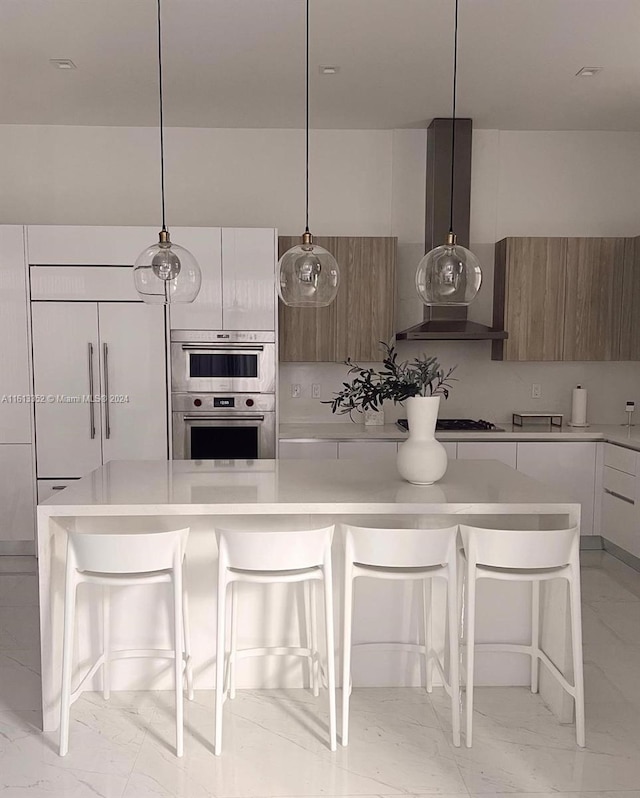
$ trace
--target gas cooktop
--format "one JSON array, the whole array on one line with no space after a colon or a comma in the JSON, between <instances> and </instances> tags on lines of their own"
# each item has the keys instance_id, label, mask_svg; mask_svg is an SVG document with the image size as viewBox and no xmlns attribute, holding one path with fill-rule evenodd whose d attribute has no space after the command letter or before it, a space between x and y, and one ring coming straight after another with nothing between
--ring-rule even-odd
<instances>
[{"instance_id":1,"label":"gas cooktop","mask_svg":"<svg viewBox=\"0 0 640 798\"><path fill-rule=\"evenodd\" d=\"M436 431L503 431L503 429L490 422L482 420L460 419L442 419L438 418L436 425ZM398 419L396 423L403 431L408 431L408 423L407 419Z\"/></svg>"}]
</instances>

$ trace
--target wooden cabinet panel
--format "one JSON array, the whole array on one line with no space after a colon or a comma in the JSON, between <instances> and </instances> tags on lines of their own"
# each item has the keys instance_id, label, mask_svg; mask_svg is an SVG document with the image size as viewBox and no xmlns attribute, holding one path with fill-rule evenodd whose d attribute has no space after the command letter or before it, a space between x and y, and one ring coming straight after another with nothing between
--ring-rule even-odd
<instances>
[{"instance_id":1,"label":"wooden cabinet panel","mask_svg":"<svg viewBox=\"0 0 640 798\"><path fill-rule=\"evenodd\" d=\"M348 357L365 362L382 360L379 341L389 341L394 333L396 239L387 237L316 237L315 241L333 254L341 268L341 281L336 300L328 308L292 308L279 304L280 344L280 357L281 361L315 362L319 361L340 362ZM299 242L299 237L280 236L279 241L279 258L288 249Z\"/></svg>"},{"instance_id":2,"label":"wooden cabinet panel","mask_svg":"<svg viewBox=\"0 0 640 798\"><path fill-rule=\"evenodd\" d=\"M570 238L567 243L566 291L563 359L572 361L587 360L618 360L620 346L620 327L622 300L622 282L625 253L625 238Z\"/></svg>"},{"instance_id":3,"label":"wooden cabinet panel","mask_svg":"<svg viewBox=\"0 0 640 798\"><path fill-rule=\"evenodd\" d=\"M338 341L339 317L346 315L346 291L345 266L348 256L347 239L334 237L316 237L314 240L332 253L338 262L341 269L341 281L335 301L327 307L319 308L299 308L287 307L279 300L279 355L282 362L338 362L344 358L339 354ZM279 259L286 251L300 242L300 236L280 236L278 240Z\"/></svg>"},{"instance_id":4,"label":"wooden cabinet panel","mask_svg":"<svg viewBox=\"0 0 640 798\"><path fill-rule=\"evenodd\" d=\"M639 237L626 239L625 244L622 295L620 341L619 360L640 360L640 235Z\"/></svg>"},{"instance_id":5,"label":"wooden cabinet panel","mask_svg":"<svg viewBox=\"0 0 640 798\"><path fill-rule=\"evenodd\" d=\"M528 237L504 239L496 244L494 291L494 327L507 330L509 337L504 341L494 341L492 349L492 358L516 361L551 361L563 359L566 254L567 238Z\"/></svg>"},{"instance_id":6,"label":"wooden cabinet panel","mask_svg":"<svg viewBox=\"0 0 640 798\"><path fill-rule=\"evenodd\" d=\"M341 361L349 357L357 361L378 361L382 359L380 341L389 342L394 332L396 238L353 238L348 240L348 258L344 276L347 290L345 312L338 317L338 356Z\"/></svg>"}]
</instances>

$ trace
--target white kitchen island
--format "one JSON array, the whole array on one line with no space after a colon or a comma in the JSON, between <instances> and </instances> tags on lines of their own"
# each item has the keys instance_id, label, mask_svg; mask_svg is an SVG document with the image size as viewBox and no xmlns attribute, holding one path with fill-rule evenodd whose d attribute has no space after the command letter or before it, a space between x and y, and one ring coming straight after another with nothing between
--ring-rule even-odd
<instances>
[{"instance_id":1,"label":"white kitchen island","mask_svg":"<svg viewBox=\"0 0 640 798\"><path fill-rule=\"evenodd\" d=\"M38 542L44 731L58 726L62 637L62 609L67 530L152 530L190 527L187 568L196 688L212 688L215 668L215 601L216 559L215 526L246 528L300 528L349 520L374 524L418 524L429 517L456 516L455 520L481 524L551 528L580 524L580 505L567 496L496 461L452 461L443 480L432 486L416 487L404 482L391 462L260 460L252 461L189 461L109 462L38 507ZM419 593L412 584L370 585L366 580L355 596L354 642L418 638ZM168 597L157 588L121 588L112 598L112 649L169 645L170 621ZM287 586L275 586L266 594L257 589L240 595L239 647L298 639L300 602ZM528 586L486 582L478 598L477 641L528 642L530 633L530 595ZM353 685L410 685L420 682L420 664L404 656L367 653L366 658L354 657ZM561 669L569 671L565 585L560 582L549 583L543 614L543 646ZM238 674L238 687L301 686L305 666L280 658L245 661ZM100 651L100 595L78 594L76 662L90 664ZM171 687L170 667L148 660L113 663L112 680L114 689L145 689ZM528 663L522 655L479 655L477 684L527 684ZM570 720L571 707L542 668L541 693L563 720ZM338 528L334 543L337 614L341 611L340 570L342 536ZM552 597L554 612L545 611Z\"/></svg>"}]
</instances>

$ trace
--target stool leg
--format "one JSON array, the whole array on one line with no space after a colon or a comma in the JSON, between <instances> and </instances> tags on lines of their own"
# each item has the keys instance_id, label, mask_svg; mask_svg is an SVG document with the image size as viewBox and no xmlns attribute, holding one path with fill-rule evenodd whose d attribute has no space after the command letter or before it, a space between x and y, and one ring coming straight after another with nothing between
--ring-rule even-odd
<instances>
[{"instance_id":1,"label":"stool leg","mask_svg":"<svg viewBox=\"0 0 640 798\"><path fill-rule=\"evenodd\" d=\"M470 748L472 744L472 728L473 706L474 680L475 611L476 591L475 567L470 565L467 569L466 592L466 668L466 718L465 739L466 747Z\"/></svg>"},{"instance_id":2,"label":"stool leg","mask_svg":"<svg viewBox=\"0 0 640 798\"><path fill-rule=\"evenodd\" d=\"M455 573L450 570L447 576L447 621L449 644L449 678L451 695L452 729L453 742L455 747L460 747L460 690L458 620L458 587Z\"/></svg>"},{"instance_id":3,"label":"stool leg","mask_svg":"<svg viewBox=\"0 0 640 798\"><path fill-rule=\"evenodd\" d=\"M325 610L327 667L327 675L329 698L329 723L330 751L336 751L336 713L335 690L335 654L332 582L332 572L330 559L327 559L323 567Z\"/></svg>"},{"instance_id":4,"label":"stool leg","mask_svg":"<svg viewBox=\"0 0 640 798\"><path fill-rule=\"evenodd\" d=\"M309 582L309 590L311 629L311 646L314 653L313 664L313 693L314 697L319 697L320 679L320 667L318 641L317 603L316 586L315 581Z\"/></svg>"},{"instance_id":5,"label":"stool leg","mask_svg":"<svg viewBox=\"0 0 640 798\"><path fill-rule=\"evenodd\" d=\"M189 613L188 590L183 576L183 597L182 595L184 649L186 681L187 685L187 696L190 701L194 701L193 671L191 649L191 639Z\"/></svg>"},{"instance_id":6,"label":"stool leg","mask_svg":"<svg viewBox=\"0 0 640 798\"><path fill-rule=\"evenodd\" d=\"M579 566L572 564L571 575L569 582L571 613L572 643L574 679L576 730L577 745L584 748L586 744L585 737L584 684L582 641L581 606L580 574Z\"/></svg>"},{"instance_id":7,"label":"stool leg","mask_svg":"<svg viewBox=\"0 0 640 798\"><path fill-rule=\"evenodd\" d=\"M173 572L174 630L174 667L176 718L176 757L182 757L184 745L184 712L183 679L184 662L183 651L183 610L182 597L183 591L180 565Z\"/></svg>"},{"instance_id":8,"label":"stool leg","mask_svg":"<svg viewBox=\"0 0 640 798\"><path fill-rule=\"evenodd\" d=\"M343 661L342 684L342 714L341 741L343 746L348 745L350 699L351 671L352 618L353 614L353 602L354 584L352 564L349 562L345 562L344 587L343 630Z\"/></svg>"},{"instance_id":9,"label":"stool leg","mask_svg":"<svg viewBox=\"0 0 640 798\"><path fill-rule=\"evenodd\" d=\"M308 668L309 687L316 696L316 690L314 678L314 663L315 659L314 652L315 652L311 628L311 609L310 582L306 581L302 583L303 587L304 617L304 642L310 653L307 660Z\"/></svg>"},{"instance_id":10,"label":"stool leg","mask_svg":"<svg viewBox=\"0 0 640 798\"><path fill-rule=\"evenodd\" d=\"M74 576L68 568L66 576L64 607L63 646L62 680L61 701L59 755L63 756L67 755L69 744L70 707L71 688L74 632L76 587Z\"/></svg>"},{"instance_id":11,"label":"stool leg","mask_svg":"<svg viewBox=\"0 0 640 798\"><path fill-rule=\"evenodd\" d=\"M109 700L110 696L110 607L110 589L108 585L103 585L103 668L102 672L103 684L103 696L104 700Z\"/></svg>"},{"instance_id":12,"label":"stool leg","mask_svg":"<svg viewBox=\"0 0 640 798\"><path fill-rule=\"evenodd\" d=\"M236 696L235 681L235 670L236 662L237 640L238 606L238 585L232 582L230 587L231 593L230 643L229 662L229 698L234 700Z\"/></svg>"},{"instance_id":13,"label":"stool leg","mask_svg":"<svg viewBox=\"0 0 640 798\"><path fill-rule=\"evenodd\" d=\"M531 645L532 649L531 664L531 693L537 693L539 684L539 658L538 653L540 649L539 635L540 633L540 581L532 581L532 626Z\"/></svg>"},{"instance_id":14,"label":"stool leg","mask_svg":"<svg viewBox=\"0 0 640 798\"><path fill-rule=\"evenodd\" d=\"M425 685L427 693L432 693L433 662L431 654L432 648L432 614L433 592L433 579L425 579L423 582L423 599L424 621L424 652L425 674Z\"/></svg>"},{"instance_id":15,"label":"stool leg","mask_svg":"<svg viewBox=\"0 0 640 798\"><path fill-rule=\"evenodd\" d=\"M216 685L215 710L214 754L219 757L222 747L222 718L225 667L226 615L226 592L227 584L223 573L219 573L219 580L217 594L217 620L216 643Z\"/></svg>"}]
</instances>

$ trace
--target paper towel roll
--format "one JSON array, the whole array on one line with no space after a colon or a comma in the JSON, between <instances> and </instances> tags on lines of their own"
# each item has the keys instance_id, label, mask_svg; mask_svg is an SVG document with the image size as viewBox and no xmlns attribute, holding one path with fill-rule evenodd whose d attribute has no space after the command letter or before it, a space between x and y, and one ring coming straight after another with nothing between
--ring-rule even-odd
<instances>
[{"instance_id":1,"label":"paper towel roll","mask_svg":"<svg viewBox=\"0 0 640 798\"><path fill-rule=\"evenodd\" d=\"M587 390L578 385L577 387L573 389L572 398L571 426L576 427L584 427L588 426L587 421Z\"/></svg>"}]
</instances>

